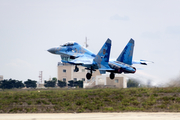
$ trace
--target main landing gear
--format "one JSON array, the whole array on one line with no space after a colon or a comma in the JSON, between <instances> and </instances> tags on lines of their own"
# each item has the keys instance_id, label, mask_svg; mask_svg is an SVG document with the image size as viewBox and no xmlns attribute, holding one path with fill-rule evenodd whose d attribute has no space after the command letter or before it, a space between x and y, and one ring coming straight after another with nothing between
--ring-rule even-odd
<instances>
[{"instance_id":1,"label":"main landing gear","mask_svg":"<svg viewBox=\"0 0 180 120\"><path fill-rule=\"evenodd\" d=\"M91 66L90 73L88 73L87 72L86 77L88 80L91 79L92 73L92 68Z\"/></svg>"},{"instance_id":2,"label":"main landing gear","mask_svg":"<svg viewBox=\"0 0 180 120\"><path fill-rule=\"evenodd\" d=\"M86 77L88 80L91 79L92 74L90 73L88 73L87 72Z\"/></svg>"},{"instance_id":3,"label":"main landing gear","mask_svg":"<svg viewBox=\"0 0 180 120\"><path fill-rule=\"evenodd\" d=\"M79 70L79 69L76 64L74 71L74 72L78 72Z\"/></svg>"},{"instance_id":4,"label":"main landing gear","mask_svg":"<svg viewBox=\"0 0 180 120\"><path fill-rule=\"evenodd\" d=\"M114 79L115 75L112 71L110 74L110 79Z\"/></svg>"}]
</instances>

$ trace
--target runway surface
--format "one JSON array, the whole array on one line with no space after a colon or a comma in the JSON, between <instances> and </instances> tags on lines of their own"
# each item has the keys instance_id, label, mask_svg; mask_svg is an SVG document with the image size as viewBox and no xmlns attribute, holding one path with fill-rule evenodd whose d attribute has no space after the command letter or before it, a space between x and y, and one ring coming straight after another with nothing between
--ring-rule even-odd
<instances>
[{"instance_id":1,"label":"runway surface","mask_svg":"<svg viewBox=\"0 0 180 120\"><path fill-rule=\"evenodd\" d=\"M126 120L180 120L180 113L168 113L164 112L156 113L152 113L134 112L130 112L126 113L51 113L53 114L47 113L39 113L33 114L35 113L29 114L0 114L0 120L121 120L119 119Z\"/></svg>"}]
</instances>

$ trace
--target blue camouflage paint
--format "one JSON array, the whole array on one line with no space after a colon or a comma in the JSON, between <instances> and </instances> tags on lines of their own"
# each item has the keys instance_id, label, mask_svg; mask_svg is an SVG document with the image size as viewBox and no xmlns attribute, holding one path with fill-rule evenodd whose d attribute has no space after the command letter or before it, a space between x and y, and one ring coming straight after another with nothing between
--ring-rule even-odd
<instances>
[{"instance_id":1,"label":"blue camouflage paint","mask_svg":"<svg viewBox=\"0 0 180 120\"><path fill-rule=\"evenodd\" d=\"M101 49L98 53L94 59L95 63L97 63L97 64L99 68L106 67L104 68L109 68L108 64L110 55L111 45L111 41L112 40L108 39L107 40L104 45L103 45Z\"/></svg>"},{"instance_id":2,"label":"blue camouflage paint","mask_svg":"<svg viewBox=\"0 0 180 120\"><path fill-rule=\"evenodd\" d=\"M122 52L117 59L117 61L122 62L129 65L132 65L133 49L134 49L134 41L135 40L131 39L130 40L123 50Z\"/></svg>"},{"instance_id":3,"label":"blue camouflage paint","mask_svg":"<svg viewBox=\"0 0 180 120\"><path fill-rule=\"evenodd\" d=\"M110 50L111 48L111 41L112 40L108 39L103 46L99 52L97 56L85 48L82 47L82 46L75 42L69 42L56 49L52 48L50 49L48 51L54 54L58 54L61 55L62 61L63 62L72 64L77 65L81 65L88 68L97 69L102 67L106 69L106 68L109 69L111 68L108 66ZM72 55L74 59L70 59L68 58L72 58ZM65 57L63 57L62 59L62 56L67 56ZM52 49L54 50L52 51L51 49ZM67 57L68 55L70 57Z\"/></svg>"},{"instance_id":4,"label":"blue camouflage paint","mask_svg":"<svg viewBox=\"0 0 180 120\"><path fill-rule=\"evenodd\" d=\"M89 55L90 56L95 57L95 54L94 54L88 50L84 48L80 45L78 43L74 42L72 45L67 46L69 45L62 45L61 47L57 47L59 48L53 53L55 54L59 54L59 55L63 54L71 56L77 57L85 55ZM49 49L48 51L50 52Z\"/></svg>"}]
</instances>

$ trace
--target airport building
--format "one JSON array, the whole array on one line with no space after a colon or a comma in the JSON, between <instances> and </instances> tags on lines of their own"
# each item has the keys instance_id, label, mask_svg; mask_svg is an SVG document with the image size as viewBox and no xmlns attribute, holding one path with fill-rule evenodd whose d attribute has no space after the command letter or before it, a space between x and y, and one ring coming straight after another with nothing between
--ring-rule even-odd
<instances>
[{"instance_id":1,"label":"airport building","mask_svg":"<svg viewBox=\"0 0 180 120\"><path fill-rule=\"evenodd\" d=\"M104 74L100 75L97 75L95 80L92 80L88 82L84 82L83 87L84 88L90 88L95 87L106 88L110 87L111 88L127 88L127 77L126 77L122 74L116 74L115 78L112 80L109 78L109 74Z\"/></svg>"},{"instance_id":2,"label":"airport building","mask_svg":"<svg viewBox=\"0 0 180 120\"><path fill-rule=\"evenodd\" d=\"M79 70L78 72L74 72L74 70L75 66L70 64L58 62L58 77L57 75L58 80L60 80L68 83L68 81L75 80L73 81L83 80L83 88L87 88L100 87L110 87L123 88L127 88L127 79L124 75L120 74L116 74L116 76L112 81L109 77L109 74L102 74L102 76L98 70L94 71L90 80L86 79L86 73L89 71L82 66L78 66Z\"/></svg>"},{"instance_id":3,"label":"airport building","mask_svg":"<svg viewBox=\"0 0 180 120\"><path fill-rule=\"evenodd\" d=\"M86 78L86 73L89 71L87 70L83 67L82 66L78 66L79 70L78 72L74 72L74 70L75 66L73 65L72 65L65 63L58 62L58 78L57 76L58 80L60 80L66 82L70 81L71 80L77 81L79 80L88 81ZM101 74L98 72L100 71L95 71L92 76L91 79L95 79L96 76Z\"/></svg>"},{"instance_id":4,"label":"airport building","mask_svg":"<svg viewBox=\"0 0 180 120\"><path fill-rule=\"evenodd\" d=\"M0 76L0 80L3 80L3 76L1 74Z\"/></svg>"}]
</instances>

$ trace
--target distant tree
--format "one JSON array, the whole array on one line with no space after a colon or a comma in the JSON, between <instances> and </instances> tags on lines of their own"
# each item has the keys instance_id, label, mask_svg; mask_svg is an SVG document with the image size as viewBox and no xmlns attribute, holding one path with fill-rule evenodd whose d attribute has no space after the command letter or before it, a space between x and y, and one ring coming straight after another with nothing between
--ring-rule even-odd
<instances>
[{"instance_id":1,"label":"distant tree","mask_svg":"<svg viewBox=\"0 0 180 120\"><path fill-rule=\"evenodd\" d=\"M22 88L26 86L21 82L23 81L16 81L15 88Z\"/></svg>"},{"instance_id":2,"label":"distant tree","mask_svg":"<svg viewBox=\"0 0 180 120\"><path fill-rule=\"evenodd\" d=\"M75 87L79 86L77 87L82 88L83 88L83 81L81 80L77 81L75 81L74 84Z\"/></svg>"},{"instance_id":3,"label":"distant tree","mask_svg":"<svg viewBox=\"0 0 180 120\"><path fill-rule=\"evenodd\" d=\"M51 79L57 82L57 78L55 77L54 77Z\"/></svg>"},{"instance_id":4,"label":"distant tree","mask_svg":"<svg viewBox=\"0 0 180 120\"><path fill-rule=\"evenodd\" d=\"M72 81L67 81L69 82L68 86L72 87L76 87L79 86L79 88L83 88L83 81L82 80L76 81L70 80Z\"/></svg>"},{"instance_id":5,"label":"distant tree","mask_svg":"<svg viewBox=\"0 0 180 120\"><path fill-rule=\"evenodd\" d=\"M8 80L4 80L0 82L0 88L5 89L19 88L21 88L25 87L23 83L21 82L23 81L14 80L10 79Z\"/></svg>"},{"instance_id":6,"label":"distant tree","mask_svg":"<svg viewBox=\"0 0 180 120\"><path fill-rule=\"evenodd\" d=\"M75 81L71 80L67 82L69 83L68 86L73 87L74 87L74 82Z\"/></svg>"},{"instance_id":7,"label":"distant tree","mask_svg":"<svg viewBox=\"0 0 180 120\"><path fill-rule=\"evenodd\" d=\"M0 88L5 89L12 89L13 88L13 84L12 81L8 81L12 79L7 80L7 79L4 80L2 80L1 83Z\"/></svg>"},{"instance_id":8,"label":"distant tree","mask_svg":"<svg viewBox=\"0 0 180 120\"><path fill-rule=\"evenodd\" d=\"M66 82L58 80L58 84L57 85L62 88L62 87L66 87Z\"/></svg>"},{"instance_id":9,"label":"distant tree","mask_svg":"<svg viewBox=\"0 0 180 120\"><path fill-rule=\"evenodd\" d=\"M130 87L138 87L139 84L140 83L134 80L130 80L130 78L127 83L127 85L128 89Z\"/></svg>"},{"instance_id":10,"label":"distant tree","mask_svg":"<svg viewBox=\"0 0 180 120\"><path fill-rule=\"evenodd\" d=\"M36 88L37 86L36 82L37 84L37 81L29 79L28 80L24 82L25 86L28 88Z\"/></svg>"},{"instance_id":11,"label":"distant tree","mask_svg":"<svg viewBox=\"0 0 180 120\"><path fill-rule=\"evenodd\" d=\"M53 80L49 81L45 81L45 82L44 86L47 87L55 87L56 83L56 80Z\"/></svg>"}]
</instances>

